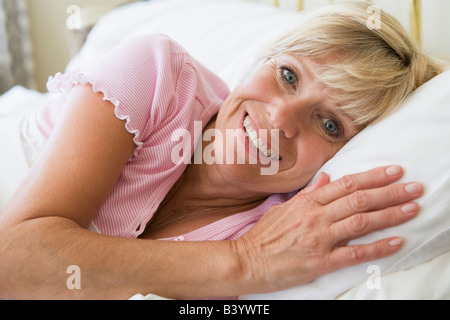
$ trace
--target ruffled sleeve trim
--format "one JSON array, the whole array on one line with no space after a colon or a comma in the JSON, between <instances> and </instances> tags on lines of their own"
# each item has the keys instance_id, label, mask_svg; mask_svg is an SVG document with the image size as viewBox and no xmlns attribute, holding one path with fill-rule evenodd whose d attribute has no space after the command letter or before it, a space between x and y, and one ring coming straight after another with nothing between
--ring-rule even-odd
<instances>
[{"instance_id":1,"label":"ruffled sleeve trim","mask_svg":"<svg viewBox=\"0 0 450 320\"><path fill-rule=\"evenodd\" d=\"M76 72L67 74L57 73L54 77L50 77L46 87L50 93L61 94L62 92L67 98L73 88L78 85L86 85L90 84L94 93L100 93L104 96L103 100L111 102L115 108L115 116L122 121L126 121L125 128L130 134L134 135L133 141L136 146L132 157L136 157L138 153L143 147L143 143L139 139L140 134L139 130L134 129L131 127L130 116L121 112L120 107L121 104L119 100L109 94L107 88L102 88L101 84L97 82L97 80L80 72Z\"/></svg>"}]
</instances>

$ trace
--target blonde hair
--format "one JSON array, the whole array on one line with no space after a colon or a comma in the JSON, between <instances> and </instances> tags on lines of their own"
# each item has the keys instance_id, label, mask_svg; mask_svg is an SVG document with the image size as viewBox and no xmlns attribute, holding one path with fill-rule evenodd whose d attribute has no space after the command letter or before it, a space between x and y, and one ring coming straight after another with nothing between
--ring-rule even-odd
<instances>
[{"instance_id":1,"label":"blonde hair","mask_svg":"<svg viewBox=\"0 0 450 320\"><path fill-rule=\"evenodd\" d=\"M300 55L310 58L316 65L317 79L334 93L329 97L346 114L352 119L357 127L362 128L388 115L416 89L443 71L443 65L425 54L408 35L402 25L392 16L381 10L380 28L369 28L368 22L371 15L369 9L370 3L358 1L329 5L316 11L306 20L286 34L273 44L258 63L263 63L282 54ZM323 62L331 58L332 63Z\"/></svg>"}]
</instances>

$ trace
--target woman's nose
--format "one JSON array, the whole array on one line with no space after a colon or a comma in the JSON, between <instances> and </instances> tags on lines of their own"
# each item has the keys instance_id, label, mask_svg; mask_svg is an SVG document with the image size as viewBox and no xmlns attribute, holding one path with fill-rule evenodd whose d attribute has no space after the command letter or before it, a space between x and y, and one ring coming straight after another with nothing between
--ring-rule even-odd
<instances>
[{"instance_id":1,"label":"woman's nose","mask_svg":"<svg viewBox=\"0 0 450 320\"><path fill-rule=\"evenodd\" d=\"M293 102L288 99L279 98L274 100L267 106L267 110L270 122L272 126L280 131L282 135L289 139L294 138L298 134L302 115L301 116L302 111L300 106Z\"/></svg>"}]
</instances>

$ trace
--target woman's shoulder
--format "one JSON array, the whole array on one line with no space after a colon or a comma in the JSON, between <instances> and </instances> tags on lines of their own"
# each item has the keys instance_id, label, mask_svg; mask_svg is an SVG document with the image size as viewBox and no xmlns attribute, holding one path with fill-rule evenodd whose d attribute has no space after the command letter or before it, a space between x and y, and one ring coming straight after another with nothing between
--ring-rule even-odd
<instances>
[{"instance_id":1,"label":"woman's shoulder","mask_svg":"<svg viewBox=\"0 0 450 320\"><path fill-rule=\"evenodd\" d=\"M134 36L126 39L118 46L118 50L124 50L131 55L136 54L140 54L140 58L164 58L166 61L170 56L177 55L183 56L185 55L189 56L188 52L177 42L166 34L157 33L155 34L146 34Z\"/></svg>"},{"instance_id":2,"label":"woman's shoulder","mask_svg":"<svg viewBox=\"0 0 450 320\"><path fill-rule=\"evenodd\" d=\"M159 46L163 46L172 47L176 50L184 50L180 44L168 35L163 33L144 33L146 34L134 35L123 40L124 45L127 43L131 45L135 44L140 45L147 45L152 47Z\"/></svg>"},{"instance_id":3,"label":"woman's shoulder","mask_svg":"<svg viewBox=\"0 0 450 320\"><path fill-rule=\"evenodd\" d=\"M166 34L158 33L152 34L144 34L131 37L124 41L122 45L127 53L128 57L127 61L140 61L138 65L145 65L147 60L151 62L152 67L146 70L159 70L159 75L164 74L164 80L170 82L177 88L195 87L195 93L197 97L203 105L208 105L213 101L221 104L228 96L230 92L228 86L221 78L205 65L201 62L197 60L186 50L184 46ZM184 94L187 91L183 90ZM134 65L136 63L130 62Z\"/></svg>"}]
</instances>

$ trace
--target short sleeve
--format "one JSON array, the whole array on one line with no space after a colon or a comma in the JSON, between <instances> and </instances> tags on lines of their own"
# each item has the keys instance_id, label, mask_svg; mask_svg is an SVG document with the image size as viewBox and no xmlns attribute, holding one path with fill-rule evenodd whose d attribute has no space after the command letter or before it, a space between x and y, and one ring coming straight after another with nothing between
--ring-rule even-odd
<instances>
[{"instance_id":1,"label":"short sleeve","mask_svg":"<svg viewBox=\"0 0 450 320\"><path fill-rule=\"evenodd\" d=\"M176 113L179 105L177 95L177 85L180 75L186 67L186 53L184 49L165 35L156 34L137 37L124 42L102 58L78 70L64 75L58 74L48 82L47 86L50 92L54 93L63 92L68 94L75 85L82 84L91 84L94 91L103 93L105 99L115 104L115 113L118 118L126 121L126 129L135 136L134 141L137 146L135 154L141 149L144 142L155 128L158 128L165 119L170 118L170 114ZM197 77L193 72L188 77Z\"/></svg>"}]
</instances>

